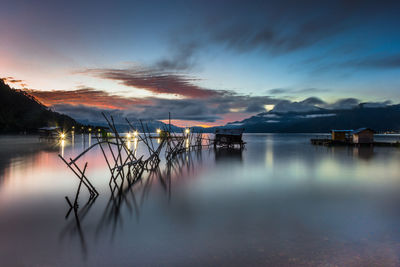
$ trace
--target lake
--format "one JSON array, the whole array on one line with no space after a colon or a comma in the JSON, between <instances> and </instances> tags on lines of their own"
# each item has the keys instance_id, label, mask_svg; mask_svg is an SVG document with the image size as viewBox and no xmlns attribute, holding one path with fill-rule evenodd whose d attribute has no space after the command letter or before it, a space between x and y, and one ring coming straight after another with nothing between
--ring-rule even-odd
<instances>
[{"instance_id":1,"label":"lake","mask_svg":"<svg viewBox=\"0 0 400 267\"><path fill-rule=\"evenodd\" d=\"M117 197L112 197L108 182L110 178L109 170L99 149L93 150L79 161L80 166L88 161L87 176L101 195L87 206L88 194L83 187L79 200L79 209L76 215L72 212L66 217L69 207L64 196L73 200L79 181L60 159L58 153L67 158L77 155L94 140L78 135L62 144L39 140L33 136L1 136L0 142L0 266L250 266L400 266L400 149L389 147L334 147L312 146L309 139L317 136L309 134L247 134L243 136L247 143L244 150L223 150L205 149L184 154L169 168L162 160L158 173L143 173L142 179ZM400 140L396 134L376 137L382 140ZM145 153L145 148L139 142L137 154Z\"/></svg>"}]
</instances>

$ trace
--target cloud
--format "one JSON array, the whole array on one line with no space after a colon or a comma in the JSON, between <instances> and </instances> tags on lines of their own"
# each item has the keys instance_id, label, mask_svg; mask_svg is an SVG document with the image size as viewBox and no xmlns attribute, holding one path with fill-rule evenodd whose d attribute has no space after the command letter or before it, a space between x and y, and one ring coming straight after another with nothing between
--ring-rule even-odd
<instances>
[{"instance_id":1,"label":"cloud","mask_svg":"<svg viewBox=\"0 0 400 267\"><path fill-rule=\"evenodd\" d=\"M117 81L125 85L130 87L144 89L155 94L171 94L173 95L191 98L205 98L215 96L224 92L203 88L194 84L197 79L189 77L187 75L165 72L154 69L148 69L131 67L131 69L87 69L79 73L81 73L90 75L104 79L113 80Z\"/></svg>"},{"instance_id":2,"label":"cloud","mask_svg":"<svg viewBox=\"0 0 400 267\"><path fill-rule=\"evenodd\" d=\"M32 95L44 104L48 106L52 106L61 104L76 105L82 105L94 107L113 109L129 109L134 107L138 105L150 104L148 100L140 98L129 98L121 96L111 94L105 91L93 89L94 88L81 88L76 90L54 90L50 91L34 90L27 90L28 93Z\"/></svg>"},{"instance_id":3,"label":"cloud","mask_svg":"<svg viewBox=\"0 0 400 267\"><path fill-rule=\"evenodd\" d=\"M282 1L272 3L264 2L254 2L250 7L233 4L235 11L231 13L227 10L226 14L217 14L221 16L213 20L206 26L209 33L209 37L210 41L220 44L228 48L241 52L246 52L258 49L266 50L274 54L278 54L287 53L310 47L320 42L335 36L353 27L355 27L363 20L358 20L359 17L368 18L369 14L374 14L379 8L371 9L368 1L338 1L332 2L310 1ZM252 14L252 18L247 14Z\"/></svg>"},{"instance_id":4,"label":"cloud","mask_svg":"<svg viewBox=\"0 0 400 267\"><path fill-rule=\"evenodd\" d=\"M14 86L16 85L22 88L26 88L27 86L26 82L24 80L13 78L15 77L2 77L4 78L0 78L0 79L4 81L5 83L14 85Z\"/></svg>"},{"instance_id":5,"label":"cloud","mask_svg":"<svg viewBox=\"0 0 400 267\"><path fill-rule=\"evenodd\" d=\"M310 97L300 102L301 103L307 105L313 105L317 106L326 105L326 102L319 98L315 97Z\"/></svg>"},{"instance_id":6,"label":"cloud","mask_svg":"<svg viewBox=\"0 0 400 267\"><path fill-rule=\"evenodd\" d=\"M335 71L335 73L340 73L357 70L357 71L374 70L391 70L400 69L400 54L392 54L390 55L370 55L362 57L353 58L349 60L341 60L333 62L320 63L315 66L312 72L314 75L328 72ZM323 58L318 57L311 60L304 61L301 65L313 64L322 59Z\"/></svg>"},{"instance_id":7,"label":"cloud","mask_svg":"<svg viewBox=\"0 0 400 267\"><path fill-rule=\"evenodd\" d=\"M315 111L320 110L320 105L326 105L326 103L322 100L315 97L311 97L313 98L308 98L302 101L297 102L297 101L292 102L288 100L283 100L276 104L273 110L271 111L276 112L282 113L291 112L304 112Z\"/></svg>"},{"instance_id":8,"label":"cloud","mask_svg":"<svg viewBox=\"0 0 400 267\"><path fill-rule=\"evenodd\" d=\"M378 108L385 107L393 103L389 100L381 102L368 102L360 103L360 106L366 108Z\"/></svg>"},{"instance_id":9,"label":"cloud","mask_svg":"<svg viewBox=\"0 0 400 267\"><path fill-rule=\"evenodd\" d=\"M184 120L188 120L208 122L213 122L222 118L223 117L213 114L213 110L208 109L204 103L198 101L188 100L151 99L153 105L141 105L139 109L131 108L133 109L113 109L81 105L57 104L51 107L58 112L66 114L78 120L94 122L103 121L101 113L102 111L115 117L116 121L124 123L124 118L128 118L131 120L143 119L144 120L164 120L168 118L168 113L171 112L173 119Z\"/></svg>"},{"instance_id":10,"label":"cloud","mask_svg":"<svg viewBox=\"0 0 400 267\"><path fill-rule=\"evenodd\" d=\"M160 71L181 71L185 70L186 71L191 69L195 66L196 62L195 57L194 58L195 53L199 48L199 44L194 42L180 42L174 41L171 45L171 49L172 51L169 57L164 58L156 62L153 68Z\"/></svg>"},{"instance_id":11,"label":"cloud","mask_svg":"<svg viewBox=\"0 0 400 267\"><path fill-rule=\"evenodd\" d=\"M28 91L40 100L46 101L45 103L58 112L66 114L82 122L90 122L94 123L104 121L100 112L105 112L115 117L116 121L124 123L124 118L128 118L131 120L141 119L146 120L163 120L167 119L170 112L174 120L204 122L204 123L225 122L236 120L235 115L244 118L246 113L249 117L257 113L266 113L265 105L274 105L272 112L301 112L318 111L322 109L334 110L337 109L350 109L358 106L360 103L359 99L351 98L341 99L333 103L328 103L321 99L316 97L310 97L300 101L293 101L265 96L261 96L241 95L233 92L225 91L217 95L203 99L165 99L154 97L149 97L140 99L111 95L106 92L89 88L83 88L73 91ZM390 101L378 102L363 103L363 107L378 107L389 105Z\"/></svg>"},{"instance_id":12,"label":"cloud","mask_svg":"<svg viewBox=\"0 0 400 267\"><path fill-rule=\"evenodd\" d=\"M294 102L287 100L283 100L277 103L272 111L275 112L280 112L284 113L289 112L302 112L317 111L323 109L327 109L332 110L336 109L340 110L347 109L351 109L358 106L361 102L357 99L353 98L348 98L340 99L335 102L331 103L326 102L319 98L315 97L310 97L299 102L295 101Z\"/></svg>"},{"instance_id":13,"label":"cloud","mask_svg":"<svg viewBox=\"0 0 400 267\"><path fill-rule=\"evenodd\" d=\"M325 92L329 91L328 89L314 88L293 89L288 88L273 88L275 89L271 89L267 90L267 93L274 95L279 95L283 94L290 95L309 94L312 94Z\"/></svg>"},{"instance_id":14,"label":"cloud","mask_svg":"<svg viewBox=\"0 0 400 267\"><path fill-rule=\"evenodd\" d=\"M358 68L373 69L396 69L400 68L400 54L396 54L394 55L385 55L371 56L368 58L351 60L343 63L341 64L342 66Z\"/></svg>"},{"instance_id":15,"label":"cloud","mask_svg":"<svg viewBox=\"0 0 400 267\"><path fill-rule=\"evenodd\" d=\"M273 88L275 89L270 89L266 91L270 94L276 95L274 94L286 94L291 91L289 90L291 89L281 88Z\"/></svg>"},{"instance_id":16,"label":"cloud","mask_svg":"<svg viewBox=\"0 0 400 267\"><path fill-rule=\"evenodd\" d=\"M69 91L56 90L50 91L29 90L27 91L43 103L51 107L57 111L71 116L76 119L80 120L89 118L100 119L99 115L101 111L115 112L116 115L135 118L160 120L168 118L168 114L170 111L174 119L213 122L223 119L224 115L235 114L252 114L265 111L264 106L268 104L274 104L282 100L274 99L267 96L258 96L242 95L228 91L219 91L207 98L166 99L154 97L138 98L133 98L110 94L104 91L91 88L80 88L80 89Z\"/></svg>"},{"instance_id":17,"label":"cloud","mask_svg":"<svg viewBox=\"0 0 400 267\"><path fill-rule=\"evenodd\" d=\"M326 105L326 108L335 109L350 109L355 107L359 105L360 101L360 100L353 98L345 98L337 101L332 104Z\"/></svg>"}]
</instances>

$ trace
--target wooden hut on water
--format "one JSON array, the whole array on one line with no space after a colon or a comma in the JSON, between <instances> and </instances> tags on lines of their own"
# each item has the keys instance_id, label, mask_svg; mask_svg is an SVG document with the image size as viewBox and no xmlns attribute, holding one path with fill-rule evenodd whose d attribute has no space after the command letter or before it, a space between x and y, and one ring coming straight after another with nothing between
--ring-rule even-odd
<instances>
[{"instance_id":1,"label":"wooden hut on water","mask_svg":"<svg viewBox=\"0 0 400 267\"><path fill-rule=\"evenodd\" d=\"M392 143L382 142L374 142L374 130L367 128L360 128L356 130L331 130L331 139L310 139L311 143L315 145L358 145L362 144L389 145L393 145Z\"/></svg>"},{"instance_id":2,"label":"wooden hut on water","mask_svg":"<svg viewBox=\"0 0 400 267\"><path fill-rule=\"evenodd\" d=\"M244 130L243 128L233 129L229 129L217 128L215 132L214 147L220 146L223 147L234 147L237 145L241 148L243 147L245 143L243 142L242 137Z\"/></svg>"},{"instance_id":3,"label":"wooden hut on water","mask_svg":"<svg viewBox=\"0 0 400 267\"><path fill-rule=\"evenodd\" d=\"M55 126L51 127L43 127L38 129L39 137L40 139L44 138L51 139L59 138L60 136L61 131L61 127Z\"/></svg>"},{"instance_id":4,"label":"wooden hut on water","mask_svg":"<svg viewBox=\"0 0 400 267\"><path fill-rule=\"evenodd\" d=\"M374 132L372 129L368 128L360 128L358 129L353 131L352 134L352 142L355 144L370 144L374 143Z\"/></svg>"},{"instance_id":5,"label":"wooden hut on water","mask_svg":"<svg viewBox=\"0 0 400 267\"><path fill-rule=\"evenodd\" d=\"M351 142L352 136L352 134L353 130L332 130L331 133L331 137L332 141L347 142Z\"/></svg>"}]
</instances>

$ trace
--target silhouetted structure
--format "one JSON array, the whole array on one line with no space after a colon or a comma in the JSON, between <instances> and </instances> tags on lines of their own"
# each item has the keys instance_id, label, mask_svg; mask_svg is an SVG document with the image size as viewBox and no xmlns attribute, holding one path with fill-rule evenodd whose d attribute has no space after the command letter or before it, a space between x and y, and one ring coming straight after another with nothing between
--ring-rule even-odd
<instances>
[{"instance_id":1,"label":"silhouetted structure","mask_svg":"<svg viewBox=\"0 0 400 267\"><path fill-rule=\"evenodd\" d=\"M241 147L243 147L245 143L244 143L242 139L242 135L244 131L245 130L241 128L239 129L216 129L215 134L214 145L215 149L217 146L226 147L233 147L237 145Z\"/></svg>"},{"instance_id":2,"label":"silhouetted structure","mask_svg":"<svg viewBox=\"0 0 400 267\"><path fill-rule=\"evenodd\" d=\"M369 128L360 128L356 130L332 130L332 134L330 139L326 138L322 139L318 138L310 140L313 145L337 146L343 145L348 146L372 145L379 146L396 146L396 147L400 146L400 142L378 142L374 141L374 135L375 131Z\"/></svg>"},{"instance_id":3,"label":"silhouetted structure","mask_svg":"<svg viewBox=\"0 0 400 267\"><path fill-rule=\"evenodd\" d=\"M355 144L370 144L374 143L374 132L372 129L366 128L361 128L352 132L352 142Z\"/></svg>"},{"instance_id":4,"label":"silhouetted structure","mask_svg":"<svg viewBox=\"0 0 400 267\"><path fill-rule=\"evenodd\" d=\"M334 141L346 142L350 142L352 137L352 134L353 130L332 130L331 133L331 139Z\"/></svg>"}]
</instances>

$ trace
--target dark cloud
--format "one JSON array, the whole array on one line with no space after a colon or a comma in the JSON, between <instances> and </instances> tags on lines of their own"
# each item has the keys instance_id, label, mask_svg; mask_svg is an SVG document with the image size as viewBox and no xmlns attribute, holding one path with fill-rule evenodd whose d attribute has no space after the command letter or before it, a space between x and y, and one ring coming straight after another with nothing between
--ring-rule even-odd
<instances>
[{"instance_id":1,"label":"dark cloud","mask_svg":"<svg viewBox=\"0 0 400 267\"><path fill-rule=\"evenodd\" d=\"M267 90L267 93L275 95L276 94L286 94L290 92L291 91L290 89L282 88L273 88L275 89L271 89Z\"/></svg>"},{"instance_id":2,"label":"dark cloud","mask_svg":"<svg viewBox=\"0 0 400 267\"><path fill-rule=\"evenodd\" d=\"M371 56L368 58L353 60L352 60L342 63L342 66L358 68L379 69L389 69L400 68L400 54L396 54L394 55L385 55Z\"/></svg>"},{"instance_id":3,"label":"dark cloud","mask_svg":"<svg viewBox=\"0 0 400 267\"><path fill-rule=\"evenodd\" d=\"M345 72L357 70L381 70L400 69L400 54L393 54L389 55L383 54L377 55L371 55L362 57L354 58L350 60L341 60L333 62L321 63L316 62L322 58L314 58L309 61L304 61L302 66L305 65L312 64L310 65L316 64L312 72L314 74L319 74L333 71L333 70L337 73L341 74Z\"/></svg>"},{"instance_id":4,"label":"dark cloud","mask_svg":"<svg viewBox=\"0 0 400 267\"><path fill-rule=\"evenodd\" d=\"M315 97L310 97L306 99L301 102L302 103L308 105L313 105L318 106L325 105L326 103L326 102L319 98Z\"/></svg>"},{"instance_id":5,"label":"dark cloud","mask_svg":"<svg viewBox=\"0 0 400 267\"><path fill-rule=\"evenodd\" d=\"M229 11L218 20L212 20L212 25L207 25L207 29L210 34L210 40L223 45L231 49L244 52L256 49L264 49L276 54L286 53L310 47L317 43L328 39L356 26L364 20L359 17L368 18L381 10L383 6L382 4L374 9L371 8L371 1L333 1L329 2L323 1L283 1L271 3L263 1L254 2L250 8L234 6L235 10L230 14ZM233 18L227 18L229 14Z\"/></svg>"},{"instance_id":6,"label":"dark cloud","mask_svg":"<svg viewBox=\"0 0 400 267\"><path fill-rule=\"evenodd\" d=\"M356 99L352 98L341 99L333 103L328 103L317 97L310 97L301 101L292 101L281 99L271 98L267 96L257 96L241 95L231 92L229 92L205 99L164 99L152 97L138 100L116 96L109 96L106 92L95 90L77 90L72 93L75 96L71 98L69 94L60 94L56 91L46 91L42 94L53 100L51 107L57 111L68 115L80 121L93 122L102 121L101 111L112 115L122 123L124 118L128 118L131 120L141 119L148 120L164 120L168 118L168 112L172 114L173 119L178 120L213 122L224 119L227 114L234 114L236 113L252 115L256 113L266 112L265 105L275 105L273 112L300 112L317 111L321 109L350 109L359 105L360 101ZM379 102L363 103L363 107L380 107L391 104L389 100L384 102ZM93 95L93 101L86 103L86 102L89 97ZM115 102L112 104L105 104Z\"/></svg>"},{"instance_id":7,"label":"dark cloud","mask_svg":"<svg viewBox=\"0 0 400 267\"><path fill-rule=\"evenodd\" d=\"M191 120L209 122L213 122L222 118L220 116L213 114L212 110L208 108L204 103L198 101L186 100L151 99L154 105L143 105L136 109L135 108L122 110L120 109L112 109L96 107L91 107L83 105L57 104L52 107L56 111L67 114L76 119L82 121L84 120L93 122L98 121L102 121L101 111L111 115L116 118L117 121L123 123L124 118L128 118L132 120L142 119L147 120L160 120L167 119L169 111L172 115L173 119L184 120Z\"/></svg>"},{"instance_id":8,"label":"dark cloud","mask_svg":"<svg viewBox=\"0 0 400 267\"><path fill-rule=\"evenodd\" d=\"M117 112L116 115L135 118L160 120L167 119L170 111L173 115L174 119L213 122L222 119L224 115L232 113L247 113L252 114L265 111L264 105L277 103L282 100L271 98L267 96L260 96L240 95L233 92L225 91L221 91L207 98L183 99L166 99L154 97L141 98L139 99L112 95L104 91L87 88L70 91L47 91L29 90L28 92L35 96L39 100L60 112L65 113L77 119L81 120L87 118L99 119L100 111L108 111Z\"/></svg>"},{"instance_id":9,"label":"dark cloud","mask_svg":"<svg viewBox=\"0 0 400 267\"><path fill-rule=\"evenodd\" d=\"M311 97L313 98L308 98L302 101L297 102L297 101L292 102L292 101L287 100L283 100L276 104L273 110L275 112L279 112L283 113L290 112L302 112L315 111L320 109L319 105L323 105L327 104L323 101L315 97Z\"/></svg>"},{"instance_id":10,"label":"dark cloud","mask_svg":"<svg viewBox=\"0 0 400 267\"><path fill-rule=\"evenodd\" d=\"M192 42L187 43L185 42L178 42L174 41L176 42L172 42L171 47L172 52L171 52L169 57L164 58L156 62L154 69L161 71L181 71L185 70L186 71L191 69L196 65L195 53L199 47L198 43Z\"/></svg>"},{"instance_id":11,"label":"dark cloud","mask_svg":"<svg viewBox=\"0 0 400 267\"><path fill-rule=\"evenodd\" d=\"M153 69L133 68L130 69L88 69L81 72L82 73L105 79L118 81L127 86L146 90L156 94L171 94L191 98L205 98L215 96L224 92L203 88L194 84L197 79L189 77L187 75L165 72Z\"/></svg>"},{"instance_id":12,"label":"dark cloud","mask_svg":"<svg viewBox=\"0 0 400 267\"><path fill-rule=\"evenodd\" d=\"M360 100L353 98L344 98L346 99L341 99L337 101L332 104L327 105L326 107L332 109L350 109L355 107L359 105L360 101Z\"/></svg>"},{"instance_id":13,"label":"dark cloud","mask_svg":"<svg viewBox=\"0 0 400 267\"><path fill-rule=\"evenodd\" d=\"M299 89L281 88L273 88L275 89L271 89L267 90L267 93L274 95L280 95L284 94L289 95L310 94L325 92L330 91L326 89L316 88L307 88Z\"/></svg>"},{"instance_id":14,"label":"dark cloud","mask_svg":"<svg viewBox=\"0 0 400 267\"><path fill-rule=\"evenodd\" d=\"M385 107L393 103L389 100L386 101L380 102L368 102L360 103L360 107L361 106L365 108L378 108Z\"/></svg>"},{"instance_id":15,"label":"dark cloud","mask_svg":"<svg viewBox=\"0 0 400 267\"><path fill-rule=\"evenodd\" d=\"M357 107L360 103L359 99L352 98L348 98L340 99L332 103L328 103L319 98L315 97L311 97L299 102L295 101L283 100L277 103L272 111L277 112L300 112L317 111L321 109L325 109L332 110L336 109L340 110L347 109L351 109ZM386 103L388 102L383 102Z\"/></svg>"}]
</instances>

